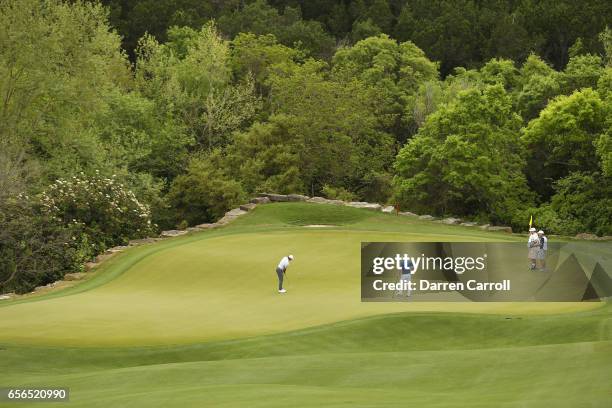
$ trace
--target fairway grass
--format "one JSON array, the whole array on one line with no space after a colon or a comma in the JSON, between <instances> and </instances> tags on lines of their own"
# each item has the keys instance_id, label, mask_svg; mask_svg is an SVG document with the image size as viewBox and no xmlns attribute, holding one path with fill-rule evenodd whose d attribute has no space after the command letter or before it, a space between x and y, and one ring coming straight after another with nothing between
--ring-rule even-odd
<instances>
[{"instance_id":1,"label":"fairway grass","mask_svg":"<svg viewBox=\"0 0 612 408\"><path fill-rule=\"evenodd\" d=\"M612 308L607 303L360 303L359 275L360 243L364 241L518 241L524 237L441 224L358 209L326 205L287 203L261 206L226 227L130 249L102 264L92 278L71 288L0 304L0 386L70 386L72 407L121 406L140 407L195 406L234 407L317 406L538 407L608 407L610 400L609 380L612 366ZM287 295L276 294L275 264L289 252L297 258L288 270ZM310 224L333 225L322 229L304 228Z\"/></svg>"}]
</instances>

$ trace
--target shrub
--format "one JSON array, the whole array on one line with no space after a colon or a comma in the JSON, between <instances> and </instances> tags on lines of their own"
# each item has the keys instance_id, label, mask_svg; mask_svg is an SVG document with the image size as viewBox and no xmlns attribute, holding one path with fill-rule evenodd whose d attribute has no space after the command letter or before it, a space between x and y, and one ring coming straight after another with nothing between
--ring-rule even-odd
<instances>
[{"instance_id":1,"label":"shrub","mask_svg":"<svg viewBox=\"0 0 612 408\"><path fill-rule=\"evenodd\" d=\"M525 232L528 230L530 217L533 217L533 226L538 229L543 229L548 234L569 234L568 230L573 230L573 227L565 224L559 217L559 215L553 210L548 203L539 207L532 207L518 211L514 214L511 225L514 231L519 232Z\"/></svg>"},{"instance_id":2,"label":"shrub","mask_svg":"<svg viewBox=\"0 0 612 408\"><path fill-rule=\"evenodd\" d=\"M517 211L513 218L513 227L519 230L526 230L529 217L533 215L536 228L543 228L546 232L567 235L574 235L581 232L590 232L600 235L612 235L612 184L609 179L599 173L575 172L553 184L555 192L550 203L544 204L537 208L529 208L523 211Z\"/></svg>"},{"instance_id":3,"label":"shrub","mask_svg":"<svg viewBox=\"0 0 612 408\"><path fill-rule=\"evenodd\" d=\"M598 172L591 173L575 172L555 183L556 194L552 197L550 206L557 213L564 224L564 233L573 234L581 232L592 232L598 235L612 235L612 181L610 177L603 176Z\"/></svg>"},{"instance_id":4,"label":"shrub","mask_svg":"<svg viewBox=\"0 0 612 408\"><path fill-rule=\"evenodd\" d=\"M213 221L222 216L228 209L241 203L246 199L246 195L240 183L227 176L222 170L211 162L207 156L193 158L189 165L187 173L176 178L173 182L167 197L170 204L176 211L177 222L185 222L191 225Z\"/></svg>"},{"instance_id":5,"label":"shrub","mask_svg":"<svg viewBox=\"0 0 612 408\"><path fill-rule=\"evenodd\" d=\"M52 282L62 278L65 273L76 269L84 260L84 254L88 249L81 244L88 244L82 241L78 228L64 226L58 219L47 214L40 214L35 201L23 195L17 198L10 198L0 203L0 293L14 291L18 293L25 293L31 291L34 287Z\"/></svg>"},{"instance_id":6,"label":"shrub","mask_svg":"<svg viewBox=\"0 0 612 408\"><path fill-rule=\"evenodd\" d=\"M324 196L330 199L336 199L346 201L355 201L357 197L353 193L342 187L335 187L325 184L322 189Z\"/></svg>"},{"instance_id":7,"label":"shrub","mask_svg":"<svg viewBox=\"0 0 612 408\"><path fill-rule=\"evenodd\" d=\"M79 230L85 235L84 239L92 246L94 254L100 252L111 246L125 244L129 239L144 237L151 233L152 229L151 216L149 208L138 200L133 193L117 180L115 175L109 178L101 175L97 170L95 176L87 177L82 173L69 179L59 179L49 187L41 196L41 207L43 214L56 218L66 226Z\"/></svg>"}]
</instances>

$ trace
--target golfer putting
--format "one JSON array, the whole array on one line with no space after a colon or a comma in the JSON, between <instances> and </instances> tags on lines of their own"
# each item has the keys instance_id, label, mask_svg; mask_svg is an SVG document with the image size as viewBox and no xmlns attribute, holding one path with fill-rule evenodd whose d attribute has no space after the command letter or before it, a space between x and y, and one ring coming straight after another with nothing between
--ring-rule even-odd
<instances>
[{"instance_id":1,"label":"golfer putting","mask_svg":"<svg viewBox=\"0 0 612 408\"><path fill-rule=\"evenodd\" d=\"M276 271L278 278L278 292L281 293L286 293L286 291L283 287L283 282L286 271L291 261L293 261L294 257L293 255L289 255L284 257L283 257L279 263L276 269Z\"/></svg>"}]
</instances>

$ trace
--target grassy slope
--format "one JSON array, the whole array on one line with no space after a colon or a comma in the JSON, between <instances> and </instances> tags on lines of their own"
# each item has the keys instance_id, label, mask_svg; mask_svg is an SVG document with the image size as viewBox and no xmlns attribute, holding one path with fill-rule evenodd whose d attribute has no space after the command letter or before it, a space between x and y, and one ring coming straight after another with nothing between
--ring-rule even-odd
<instances>
[{"instance_id":1,"label":"grassy slope","mask_svg":"<svg viewBox=\"0 0 612 408\"><path fill-rule=\"evenodd\" d=\"M358 210L325 206L289 204L262 207L228 228L131 250L104 266L94 279L71 289L24 302L0 305L0 381L0 385L69 385L73 391L71 406L303 406L390 406L407 405L440 406L606 406L610 399L608 384L612 359L612 318L609 306L593 310L593 305L561 304L359 304L356 278L350 272L356 251L351 247L362 239L433 240L504 240L517 238L470 229L415 221ZM295 288L289 296L279 299L273 290L274 281L271 266L289 245L298 258L291 271ZM245 271L245 258L250 269L242 282L251 292L266 292L258 295L225 286L226 276L205 277L218 267L232 275ZM411 309L509 313L513 316L451 313L387 313ZM323 266L330 255L349 266L333 270L343 279L331 279ZM196 343L163 347L91 347L95 345L163 343ZM331 231L309 230L298 225L329 223L342 226ZM537 315L532 314L581 310L570 314ZM349 321L335 321L369 315L378 315ZM88 345L86 350L65 345ZM280 310L278 319L267 314ZM321 323L326 325L289 331ZM346 278L356 287L345 287ZM370 305L378 309L362 311ZM226 254L231 260L217 258Z\"/></svg>"},{"instance_id":2,"label":"grassy slope","mask_svg":"<svg viewBox=\"0 0 612 408\"><path fill-rule=\"evenodd\" d=\"M609 399L609 378L612 355L610 312L608 308L579 314L548 316L526 315L510 319L496 315L400 314L375 317L282 334L247 339L168 348L121 348L95 349L6 347L0 354L7 367L20 368L5 371L1 382L12 385L27 384L70 386L73 394L71 406L107 406L112 403L122 406L235 406L398 406L408 401L425 406L553 406L557 407L604 406Z\"/></svg>"}]
</instances>

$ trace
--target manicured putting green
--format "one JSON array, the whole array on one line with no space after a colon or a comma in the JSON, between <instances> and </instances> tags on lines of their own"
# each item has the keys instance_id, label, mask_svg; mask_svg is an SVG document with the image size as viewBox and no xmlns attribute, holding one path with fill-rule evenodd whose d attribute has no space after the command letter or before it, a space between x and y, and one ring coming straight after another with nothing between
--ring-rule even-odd
<instances>
[{"instance_id":1,"label":"manicured putting green","mask_svg":"<svg viewBox=\"0 0 612 408\"><path fill-rule=\"evenodd\" d=\"M396 303L361 303L359 285L360 241L456 240L509 239L505 236L481 233L475 236L473 231L433 224L434 230L425 232L419 229L432 227L431 223L415 223L403 217L376 215L368 211L329 206L286 204L274 212L276 206L264 207L259 216L259 210L223 235L203 233L191 238L137 249L118 259L99 275L111 274L118 269L127 269L109 282L78 293L0 308L0 342L90 346L99 345L142 345L173 344L246 337L297 329L372 315L408 311L490 312L515 313L534 311L557 312L586 307L581 305L433 303L400 304ZM274 268L281 257L291 252L297 258L288 271L286 296L277 294ZM293 225L309 223L308 219L346 224L342 227L314 229ZM278 229L249 232L262 222L267 226L276 213ZM369 223L377 224L377 229L365 229ZM138 263L132 260L140 254ZM442 234L447 230L454 234Z\"/></svg>"}]
</instances>

